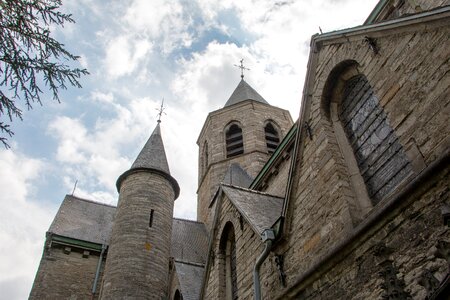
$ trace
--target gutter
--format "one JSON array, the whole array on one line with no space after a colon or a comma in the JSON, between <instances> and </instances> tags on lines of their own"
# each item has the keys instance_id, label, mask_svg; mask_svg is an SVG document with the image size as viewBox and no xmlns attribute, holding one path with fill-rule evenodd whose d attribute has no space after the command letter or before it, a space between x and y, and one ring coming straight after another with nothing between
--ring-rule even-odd
<instances>
[{"instance_id":1,"label":"gutter","mask_svg":"<svg viewBox=\"0 0 450 300\"><path fill-rule=\"evenodd\" d=\"M296 171L297 160L301 159L303 152L305 135L304 130L305 124L309 115L312 94L310 92L314 83L315 71L318 59L316 41L317 35L313 35L311 39L311 49L307 67L307 73L303 90L302 101L299 118L297 122L297 127L292 158L288 176L288 182L286 187L285 198L283 204L282 213L280 219L281 224L278 235L280 237L288 232L288 222L285 221L288 217L290 194L291 196L294 177Z\"/></svg>"},{"instance_id":2,"label":"gutter","mask_svg":"<svg viewBox=\"0 0 450 300\"><path fill-rule=\"evenodd\" d=\"M102 249L100 254L95 276L92 289L92 298L93 300L97 289L97 287L98 281L102 263L104 253L107 248L107 245L103 244L102 245Z\"/></svg>"},{"instance_id":3,"label":"gutter","mask_svg":"<svg viewBox=\"0 0 450 300\"><path fill-rule=\"evenodd\" d=\"M260 278L259 276L260 272L260 268L263 263L270 253L275 237L274 231L271 229L266 229L261 235L262 240L265 244L265 247L259 258L258 258L254 267L253 273L254 291L254 299L257 300L261 300L261 295Z\"/></svg>"},{"instance_id":4,"label":"gutter","mask_svg":"<svg viewBox=\"0 0 450 300\"><path fill-rule=\"evenodd\" d=\"M405 16L400 18L389 20L379 23L363 25L345 29L330 32L314 36L313 37L316 43L329 40L335 38L347 38L353 35L367 34L375 31L384 30L407 26L419 23L427 22L435 20L442 20L445 16L449 14L450 10L450 6L444 6L428 11L411 15Z\"/></svg>"},{"instance_id":5,"label":"gutter","mask_svg":"<svg viewBox=\"0 0 450 300\"><path fill-rule=\"evenodd\" d=\"M285 199L283 206L282 214L278 223L281 223L280 230L278 237L279 238L289 232L288 227L289 216L288 216L290 196L292 192L292 187L294 176L297 171L296 162L301 159L303 153L305 136L304 131L304 124L308 120L312 94L311 91L313 87L316 67L318 58L318 52L317 48L321 47L325 43L333 43L334 40L343 39L348 40L350 36L366 34L382 30L386 30L426 22L441 20L446 17L450 17L450 6L445 6L433 10L383 22L381 23L369 24L322 34L316 34L311 37L311 49L307 69L307 73L303 90L301 109L299 119L297 123L298 128L294 146L292 161L288 176L288 183L286 188ZM378 5L382 6L386 4L385 1L380 1Z\"/></svg>"}]
</instances>

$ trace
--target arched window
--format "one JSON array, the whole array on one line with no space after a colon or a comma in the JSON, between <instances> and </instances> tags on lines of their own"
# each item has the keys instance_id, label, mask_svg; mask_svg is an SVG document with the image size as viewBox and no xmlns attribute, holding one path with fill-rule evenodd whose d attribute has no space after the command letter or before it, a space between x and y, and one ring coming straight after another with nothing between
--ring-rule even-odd
<instances>
[{"instance_id":1,"label":"arched window","mask_svg":"<svg viewBox=\"0 0 450 300\"><path fill-rule=\"evenodd\" d=\"M176 292L175 292L173 300L183 300L183 296L182 295L179 291L180 290L176 290Z\"/></svg>"},{"instance_id":2,"label":"arched window","mask_svg":"<svg viewBox=\"0 0 450 300\"><path fill-rule=\"evenodd\" d=\"M207 141L204 142L203 151L203 166L202 164L203 174L207 170L209 162L209 156L208 145Z\"/></svg>"},{"instance_id":3,"label":"arched window","mask_svg":"<svg viewBox=\"0 0 450 300\"><path fill-rule=\"evenodd\" d=\"M232 124L226 131L226 146L227 158L235 156L243 153L244 151L243 143L242 130L237 124Z\"/></svg>"},{"instance_id":4,"label":"arched window","mask_svg":"<svg viewBox=\"0 0 450 300\"><path fill-rule=\"evenodd\" d=\"M219 265L220 270L219 273L219 285L220 287L219 292L221 299L232 300L238 299L237 279L236 264L236 246L234 229L233 225L229 221L226 225L224 229L220 240Z\"/></svg>"},{"instance_id":5,"label":"arched window","mask_svg":"<svg viewBox=\"0 0 450 300\"><path fill-rule=\"evenodd\" d=\"M278 147L280 141L279 136L277 131L271 122L268 122L264 129L265 131L265 136L268 152L270 154L274 153L276 148Z\"/></svg>"},{"instance_id":6,"label":"arched window","mask_svg":"<svg viewBox=\"0 0 450 300\"><path fill-rule=\"evenodd\" d=\"M387 116L366 76L360 73L356 61L345 61L334 68L327 81L324 90L324 97L328 110L328 114L332 122L337 141L349 171L350 180L363 213L367 213L370 208L396 189L411 171L411 165L400 142L390 125Z\"/></svg>"},{"instance_id":7,"label":"arched window","mask_svg":"<svg viewBox=\"0 0 450 300\"><path fill-rule=\"evenodd\" d=\"M346 81L343 88L342 101L339 107L339 118L356 158L360 172L366 184L369 196L375 204L392 191L406 176L411 170L410 163L395 133L389 124L387 117L366 77L362 73L354 76Z\"/></svg>"}]
</instances>

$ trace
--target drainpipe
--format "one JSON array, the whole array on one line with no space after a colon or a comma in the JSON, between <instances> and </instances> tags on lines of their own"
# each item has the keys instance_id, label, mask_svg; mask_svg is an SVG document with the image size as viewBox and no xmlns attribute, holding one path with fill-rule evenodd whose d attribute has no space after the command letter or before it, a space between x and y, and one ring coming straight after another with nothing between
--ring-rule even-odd
<instances>
[{"instance_id":1,"label":"drainpipe","mask_svg":"<svg viewBox=\"0 0 450 300\"><path fill-rule=\"evenodd\" d=\"M254 299L257 300L261 300L261 291L259 274L260 268L263 263L268 256L272 247L273 241L275 239L275 235L273 230L271 229L265 229L261 235L262 240L265 244L265 247L262 253L259 258L258 258L254 267L253 275L254 287L255 291L254 292Z\"/></svg>"},{"instance_id":2,"label":"drainpipe","mask_svg":"<svg viewBox=\"0 0 450 300\"><path fill-rule=\"evenodd\" d=\"M102 244L102 249L100 254L95 276L92 289L92 298L93 300L97 289L97 285L101 268L103 257L105 251L107 247L105 244Z\"/></svg>"}]
</instances>

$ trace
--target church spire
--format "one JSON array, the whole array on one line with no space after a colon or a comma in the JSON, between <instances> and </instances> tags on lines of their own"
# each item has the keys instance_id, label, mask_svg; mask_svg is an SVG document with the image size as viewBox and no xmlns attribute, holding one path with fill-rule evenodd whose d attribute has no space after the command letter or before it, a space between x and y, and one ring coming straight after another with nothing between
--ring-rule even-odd
<instances>
[{"instance_id":1,"label":"church spire","mask_svg":"<svg viewBox=\"0 0 450 300\"><path fill-rule=\"evenodd\" d=\"M254 89L243 79L241 79L241 80L236 88L224 106L225 107L231 106L231 105L239 103L246 100L252 100L266 104L268 104L268 102Z\"/></svg>"},{"instance_id":2,"label":"church spire","mask_svg":"<svg viewBox=\"0 0 450 300\"><path fill-rule=\"evenodd\" d=\"M134 162L130 169L145 168L158 170L170 175L170 172L161 135L160 124L159 120L153 132L146 143Z\"/></svg>"},{"instance_id":3,"label":"church spire","mask_svg":"<svg viewBox=\"0 0 450 300\"><path fill-rule=\"evenodd\" d=\"M120 193L120 187L123 181L126 177L132 173L140 171L147 171L159 173L165 177L170 181L174 188L176 197L178 197L179 193L179 188L178 184L175 179L171 176L167 160L164 146L163 141L161 136L160 121L159 121L156 126L151 135L137 157L130 169L123 173L118 179L116 183L117 188Z\"/></svg>"}]
</instances>

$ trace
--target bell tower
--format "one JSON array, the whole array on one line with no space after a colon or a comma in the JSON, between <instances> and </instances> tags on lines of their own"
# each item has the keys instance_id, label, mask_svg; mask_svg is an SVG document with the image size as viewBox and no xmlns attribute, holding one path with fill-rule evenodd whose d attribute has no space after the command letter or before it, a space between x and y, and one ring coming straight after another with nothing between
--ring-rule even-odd
<instances>
[{"instance_id":1,"label":"bell tower","mask_svg":"<svg viewBox=\"0 0 450 300\"><path fill-rule=\"evenodd\" d=\"M218 186L223 180L230 165L238 165L252 177L256 176L270 157L281 140L293 124L292 119L288 111L271 105L254 89L245 81L242 73L240 81L223 108L209 113L204 124L197 141L199 148L198 197L197 210L198 220L210 226L212 220L210 204L213 196Z\"/></svg>"}]
</instances>

